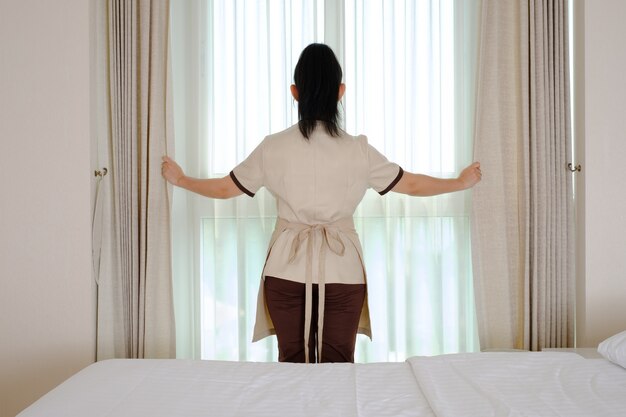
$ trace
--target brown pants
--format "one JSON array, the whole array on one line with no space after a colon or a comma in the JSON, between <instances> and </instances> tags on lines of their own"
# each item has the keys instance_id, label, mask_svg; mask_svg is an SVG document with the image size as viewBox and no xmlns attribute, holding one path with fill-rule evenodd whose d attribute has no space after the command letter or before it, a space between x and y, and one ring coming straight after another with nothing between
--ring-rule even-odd
<instances>
[{"instance_id":1,"label":"brown pants","mask_svg":"<svg viewBox=\"0 0 626 417\"><path fill-rule=\"evenodd\" d=\"M324 324L322 339L322 357L316 359L316 344L318 316L318 285L313 283L313 290L311 324L309 340L309 362L354 362L354 352L359 321L365 296L365 284L325 284ZM265 295L269 313L275 328L278 341L279 355L279 362L305 362L304 341L305 299L305 284L278 278L266 276L264 284Z\"/></svg>"}]
</instances>

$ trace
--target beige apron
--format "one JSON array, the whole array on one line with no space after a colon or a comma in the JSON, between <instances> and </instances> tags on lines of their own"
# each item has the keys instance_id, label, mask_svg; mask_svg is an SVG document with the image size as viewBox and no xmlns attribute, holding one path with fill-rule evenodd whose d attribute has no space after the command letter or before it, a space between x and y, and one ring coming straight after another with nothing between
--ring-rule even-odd
<instances>
[{"instance_id":1,"label":"beige apron","mask_svg":"<svg viewBox=\"0 0 626 417\"><path fill-rule=\"evenodd\" d=\"M313 233L319 234L322 244L319 250L319 267L318 286L319 290L318 321L318 357L321 358L324 311L325 281L325 256L328 249L338 255L343 256L346 243L344 239L348 239L357 250L363 270L364 277L366 283L366 278L361 245L355 229L352 217L338 220L331 223L312 225L289 222L283 219L278 219L270 241L266 261L269 257L273 246L277 239L284 231L289 230L297 232L291 244L289 262L293 261L300 250L306 250L305 306L305 324L304 337L305 359L307 363L309 358L308 345L311 323L312 297L312 285ZM253 342L274 334L275 330L269 314L264 295L264 289L265 267L261 277L261 282L258 297L256 321L253 336ZM371 328L366 294L357 331L371 338Z\"/></svg>"}]
</instances>

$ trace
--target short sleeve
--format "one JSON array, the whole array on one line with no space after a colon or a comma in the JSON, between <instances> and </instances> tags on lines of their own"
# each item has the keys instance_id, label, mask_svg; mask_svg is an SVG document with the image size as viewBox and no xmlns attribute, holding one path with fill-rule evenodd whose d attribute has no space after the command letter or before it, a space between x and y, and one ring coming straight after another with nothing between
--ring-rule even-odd
<instances>
[{"instance_id":1,"label":"short sleeve","mask_svg":"<svg viewBox=\"0 0 626 417\"><path fill-rule=\"evenodd\" d=\"M388 192L399 182L403 175L404 171L398 164L390 162L386 157L379 152L372 146L368 144L369 181L369 186L382 195L386 194Z\"/></svg>"},{"instance_id":2,"label":"short sleeve","mask_svg":"<svg viewBox=\"0 0 626 417\"><path fill-rule=\"evenodd\" d=\"M243 192L253 198L255 194L264 184L264 174L263 151L263 147L265 140L254 149L250 155L230 172L230 176L238 188Z\"/></svg>"}]
</instances>

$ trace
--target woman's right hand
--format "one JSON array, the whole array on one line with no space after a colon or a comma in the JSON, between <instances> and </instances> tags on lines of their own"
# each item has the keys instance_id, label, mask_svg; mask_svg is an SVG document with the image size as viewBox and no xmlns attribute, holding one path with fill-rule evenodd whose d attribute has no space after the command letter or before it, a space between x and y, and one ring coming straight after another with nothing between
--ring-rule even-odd
<instances>
[{"instance_id":1,"label":"woman's right hand","mask_svg":"<svg viewBox=\"0 0 626 417\"><path fill-rule=\"evenodd\" d=\"M474 162L474 163L465 168L458 177L463 185L464 189L470 188L477 184L482 178L482 173L480 167L480 162Z\"/></svg>"},{"instance_id":2,"label":"woman's right hand","mask_svg":"<svg viewBox=\"0 0 626 417\"><path fill-rule=\"evenodd\" d=\"M166 156L162 156L162 176L170 183L176 186L180 186L179 181L185 176L183 171L181 167L173 160Z\"/></svg>"}]
</instances>

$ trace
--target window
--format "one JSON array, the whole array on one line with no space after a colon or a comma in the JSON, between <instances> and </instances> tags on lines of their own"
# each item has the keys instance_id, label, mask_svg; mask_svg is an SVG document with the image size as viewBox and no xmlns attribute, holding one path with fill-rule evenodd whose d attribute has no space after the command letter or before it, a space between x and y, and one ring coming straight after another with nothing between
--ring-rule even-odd
<instances>
[{"instance_id":1,"label":"window","mask_svg":"<svg viewBox=\"0 0 626 417\"><path fill-rule=\"evenodd\" d=\"M464 2L451 0L413 1L241 1L217 0L205 2L173 2L172 17L176 145L176 157L190 176L224 176L268 134L285 129L297 121L297 108L288 91L300 51L311 42L323 42L332 46L342 63L347 90L342 105L346 130L353 134L366 134L375 147L407 170L445 177L454 176L471 161L472 84L473 78L472 51L475 46L473 17L477 12ZM400 195L379 196L369 191L354 216L364 249L374 341L361 337L357 342L356 361L402 360L408 356L477 350L473 302L469 230L469 193L459 193L431 198L412 198ZM174 268L178 349L181 357L236 360L277 360L275 338L250 343L254 323L259 280L276 214L274 199L264 190L251 199L245 195L229 201L214 201L177 190L174 196Z\"/></svg>"}]
</instances>

